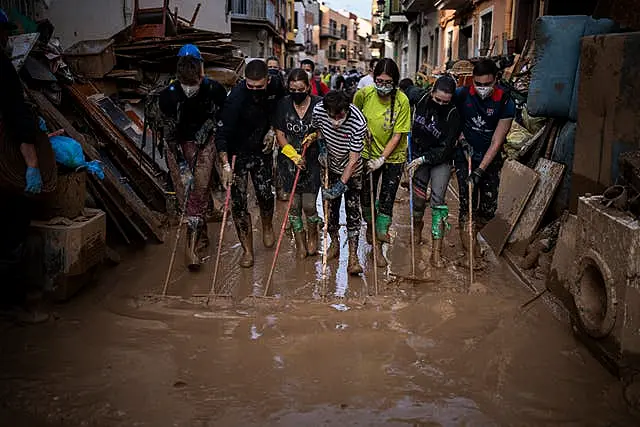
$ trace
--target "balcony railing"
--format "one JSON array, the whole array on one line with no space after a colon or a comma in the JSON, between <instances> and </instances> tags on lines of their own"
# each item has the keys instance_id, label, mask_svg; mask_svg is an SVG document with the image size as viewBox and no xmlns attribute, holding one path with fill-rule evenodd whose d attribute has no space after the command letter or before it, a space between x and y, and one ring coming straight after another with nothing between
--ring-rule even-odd
<instances>
[{"instance_id":1,"label":"balcony railing","mask_svg":"<svg viewBox=\"0 0 640 427\"><path fill-rule=\"evenodd\" d=\"M231 9L230 13L232 18L254 20L263 20L267 21L277 28L278 27L276 17L276 6L269 0L231 0Z\"/></svg>"},{"instance_id":2,"label":"balcony railing","mask_svg":"<svg viewBox=\"0 0 640 427\"><path fill-rule=\"evenodd\" d=\"M340 33L337 28L329 27L321 27L320 36L323 37L328 37L338 39L340 39Z\"/></svg>"}]
</instances>

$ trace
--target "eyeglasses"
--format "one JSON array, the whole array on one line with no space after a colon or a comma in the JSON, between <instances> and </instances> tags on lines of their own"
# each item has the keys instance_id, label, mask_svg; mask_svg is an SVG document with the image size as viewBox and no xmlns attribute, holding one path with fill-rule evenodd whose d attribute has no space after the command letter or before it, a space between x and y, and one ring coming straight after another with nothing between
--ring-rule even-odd
<instances>
[{"instance_id":1,"label":"eyeglasses","mask_svg":"<svg viewBox=\"0 0 640 427\"><path fill-rule=\"evenodd\" d=\"M476 87L490 87L494 85L495 81L493 81L486 83L481 83L474 80L474 82L473 82Z\"/></svg>"},{"instance_id":2,"label":"eyeglasses","mask_svg":"<svg viewBox=\"0 0 640 427\"><path fill-rule=\"evenodd\" d=\"M393 80L389 80L375 79L375 84L379 86L393 87L394 83Z\"/></svg>"}]
</instances>

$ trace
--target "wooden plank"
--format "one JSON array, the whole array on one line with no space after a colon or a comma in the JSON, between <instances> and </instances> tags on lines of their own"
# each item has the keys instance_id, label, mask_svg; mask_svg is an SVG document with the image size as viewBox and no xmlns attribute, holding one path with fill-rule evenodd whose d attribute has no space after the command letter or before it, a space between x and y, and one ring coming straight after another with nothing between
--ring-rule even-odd
<instances>
[{"instance_id":1,"label":"wooden plank","mask_svg":"<svg viewBox=\"0 0 640 427\"><path fill-rule=\"evenodd\" d=\"M116 176L107 168L105 168L105 179L101 182L104 186L110 196L117 200L117 203L124 216L132 220L137 219L150 231L159 242L163 242L165 236L161 223L157 217L138 199L125 188L121 184ZM72 126L68 121L50 102L43 94L35 91L30 91L29 94L45 117L58 127L65 129L68 135L80 143L86 156L90 160L101 160L101 157L97 150L86 141L85 137Z\"/></svg>"},{"instance_id":2,"label":"wooden plank","mask_svg":"<svg viewBox=\"0 0 640 427\"><path fill-rule=\"evenodd\" d=\"M563 177L565 165L541 158L536 165L535 171L539 176L539 181L521 216L517 222L509 238L510 250L520 256L524 256L526 248L529 244L531 239L537 231L544 216Z\"/></svg>"},{"instance_id":3,"label":"wooden plank","mask_svg":"<svg viewBox=\"0 0 640 427\"><path fill-rule=\"evenodd\" d=\"M500 255L527 202L531 196L539 179L537 173L523 164L513 160L507 160L502 169L496 216L485 226L481 232L482 235L492 248L497 256Z\"/></svg>"}]
</instances>

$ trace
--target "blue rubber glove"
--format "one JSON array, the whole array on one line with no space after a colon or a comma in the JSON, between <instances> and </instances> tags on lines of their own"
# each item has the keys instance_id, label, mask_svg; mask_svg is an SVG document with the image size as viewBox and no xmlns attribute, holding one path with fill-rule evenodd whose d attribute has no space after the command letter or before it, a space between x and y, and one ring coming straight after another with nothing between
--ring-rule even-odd
<instances>
[{"instance_id":1,"label":"blue rubber glove","mask_svg":"<svg viewBox=\"0 0 640 427\"><path fill-rule=\"evenodd\" d=\"M318 156L318 161L320 165L323 169L326 169L328 165L328 161L327 154L326 152L324 153L320 153Z\"/></svg>"},{"instance_id":2,"label":"blue rubber glove","mask_svg":"<svg viewBox=\"0 0 640 427\"><path fill-rule=\"evenodd\" d=\"M331 200L336 199L342 196L346 192L348 188L346 184L345 184L339 179L333 186L327 189L323 189L323 200Z\"/></svg>"},{"instance_id":3,"label":"blue rubber glove","mask_svg":"<svg viewBox=\"0 0 640 427\"><path fill-rule=\"evenodd\" d=\"M42 179L38 168L28 167L26 173L26 183L25 192L35 194L39 194L42 190Z\"/></svg>"}]
</instances>

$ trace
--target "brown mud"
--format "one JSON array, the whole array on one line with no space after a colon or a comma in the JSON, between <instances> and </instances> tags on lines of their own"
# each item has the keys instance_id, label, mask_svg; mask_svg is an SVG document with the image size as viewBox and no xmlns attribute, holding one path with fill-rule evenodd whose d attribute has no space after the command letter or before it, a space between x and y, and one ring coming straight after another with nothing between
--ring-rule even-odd
<instances>
[{"instance_id":1,"label":"brown mud","mask_svg":"<svg viewBox=\"0 0 640 427\"><path fill-rule=\"evenodd\" d=\"M251 298L253 292L261 296L275 250L262 248L258 220L255 232L256 265L250 270L236 267L241 252L232 224L227 225L218 282L232 297L219 297L207 308L204 296L209 292L219 224L210 224L211 258L199 273L186 272L179 252L167 299L159 299L173 242L124 255L121 265L104 271L99 282L65 305L55 307L57 319L43 325L20 327L1 322L0 425L57 426L346 426L493 426L616 426L637 425L624 402L622 384L597 363L572 335L569 325L558 322L542 303L533 302L525 310L519 307L533 295L494 257L469 291L468 272L457 265L460 255L454 197L450 197L452 229L445 238L446 268L435 272L429 264L428 226L423 237L428 243L417 246L416 276L431 280L409 282L392 275L411 276L408 203L406 191L401 189L395 211L392 244L384 249L391 266L379 270L379 295L375 296L369 247L362 234L359 252L365 271L360 278L346 274L347 251L345 246L338 261L329 262L328 297L323 299L321 256L296 262L292 238L285 237L271 288L274 299ZM275 221L281 221L285 204L279 202Z\"/></svg>"}]
</instances>

